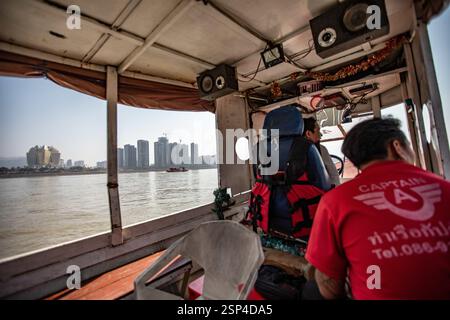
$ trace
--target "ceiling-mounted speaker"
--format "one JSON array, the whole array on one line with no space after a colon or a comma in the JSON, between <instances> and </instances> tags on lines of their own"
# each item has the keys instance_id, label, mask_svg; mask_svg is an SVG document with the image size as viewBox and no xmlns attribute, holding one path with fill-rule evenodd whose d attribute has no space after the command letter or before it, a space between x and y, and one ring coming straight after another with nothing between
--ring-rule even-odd
<instances>
[{"instance_id":1,"label":"ceiling-mounted speaker","mask_svg":"<svg viewBox=\"0 0 450 320\"><path fill-rule=\"evenodd\" d=\"M389 23L384 0L349 0L341 3L332 9L309 21L317 55L323 58L326 58L356 46L380 37L389 33Z\"/></svg>"},{"instance_id":2,"label":"ceiling-mounted speaker","mask_svg":"<svg viewBox=\"0 0 450 320\"><path fill-rule=\"evenodd\" d=\"M238 83L236 75L236 68L230 66L225 64L222 64L211 70L207 70L200 74L197 78L197 82L198 88L200 92L200 96L202 99L210 101L238 90Z\"/></svg>"}]
</instances>

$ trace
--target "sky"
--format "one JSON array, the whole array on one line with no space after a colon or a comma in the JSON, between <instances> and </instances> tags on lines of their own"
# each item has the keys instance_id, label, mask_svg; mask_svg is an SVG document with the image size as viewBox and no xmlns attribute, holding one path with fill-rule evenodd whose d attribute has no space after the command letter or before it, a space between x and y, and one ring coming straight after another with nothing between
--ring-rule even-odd
<instances>
[{"instance_id":1,"label":"sky","mask_svg":"<svg viewBox=\"0 0 450 320\"><path fill-rule=\"evenodd\" d=\"M96 162L106 160L106 102L59 86L47 79L27 79L0 77L0 157L25 157L27 151L34 145L52 145L60 151L62 159L83 160L90 166L94 166ZM150 140L150 162L153 162L153 142L165 133L170 141L186 143L195 142L199 144L199 155L215 154L215 115L208 112L180 112L142 109L118 105L118 146L121 147L126 144L135 144L138 139ZM429 29L430 39L443 107L447 132L450 136L450 39L448 30L450 30L450 7L442 14L430 22ZM403 112L396 109L391 109L384 112L401 117ZM335 153L339 154L339 147L335 147Z\"/></svg>"}]
</instances>

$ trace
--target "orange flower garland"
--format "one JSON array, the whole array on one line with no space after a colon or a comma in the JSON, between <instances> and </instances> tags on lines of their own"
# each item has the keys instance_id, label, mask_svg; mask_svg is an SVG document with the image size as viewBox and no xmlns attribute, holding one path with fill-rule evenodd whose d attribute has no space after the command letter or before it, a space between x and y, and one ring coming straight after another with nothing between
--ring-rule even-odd
<instances>
[{"instance_id":1,"label":"orange flower garland","mask_svg":"<svg viewBox=\"0 0 450 320\"><path fill-rule=\"evenodd\" d=\"M375 66L390 56L393 51L398 48L407 41L406 36L398 36L387 41L385 47L379 51L370 55L364 60L359 63L346 66L342 68L333 74L331 74L324 72L313 72L307 71L303 74L305 75L319 81L334 81L345 78L349 76L352 76L362 71L366 71L371 67Z\"/></svg>"}]
</instances>

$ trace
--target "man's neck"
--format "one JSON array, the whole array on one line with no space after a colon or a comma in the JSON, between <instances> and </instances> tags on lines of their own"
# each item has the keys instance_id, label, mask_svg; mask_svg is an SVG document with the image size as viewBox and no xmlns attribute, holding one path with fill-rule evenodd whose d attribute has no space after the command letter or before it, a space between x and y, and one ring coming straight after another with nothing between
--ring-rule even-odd
<instances>
[{"instance_id":1,"label":"man's neck","mask_svg":"<svg viewBox=\"0 0 450 320\"><path fill-rule=\"evenodd\" d=\"M374 164L381 163L381 162L390 161L387 159L384 159L380 160L373 160L360 166L359 170L363 171Z\"/></svg>"},{"instance_id":2,"label":"man's neck","mask_svg":"<svg viewBox=\"0 0 450 320\"><path fill-rule=\"evenodd\" d=\"M392 159L388 158L386 159L381 159L373 160L360 166L359 170L363 171L369 167L375 164L381 163L384 162L399 161L403 161L405 160L397 159Z\"/></svg>"}]
</instances>

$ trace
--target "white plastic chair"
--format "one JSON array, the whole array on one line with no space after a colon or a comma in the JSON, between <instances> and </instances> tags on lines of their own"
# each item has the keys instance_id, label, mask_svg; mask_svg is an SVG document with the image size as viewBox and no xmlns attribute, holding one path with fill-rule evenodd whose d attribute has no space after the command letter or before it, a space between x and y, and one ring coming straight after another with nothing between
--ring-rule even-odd
<instances>
[{"instance_id":1,"label":"white plastic chair","mask_svg":"<svg viewBox=\"0 0 450 320\"><path fill-rule=\"evenodd\" d=\"M222 220L203 223L186 235L171 245L160 258L135 279L134 283L136 299L142 300L155 299L181 299L179 297L145 285L146 281L155 275L172 260L179 255L189 258L197 263L203 268L205 276L202 299L213 299L226 300L245 299L255 283L259 268L265 259L259 236L238 223L233 221Z\"/></svg>"}]
</instances>

